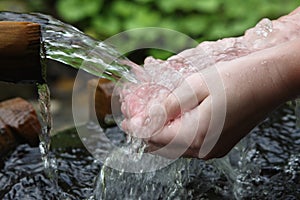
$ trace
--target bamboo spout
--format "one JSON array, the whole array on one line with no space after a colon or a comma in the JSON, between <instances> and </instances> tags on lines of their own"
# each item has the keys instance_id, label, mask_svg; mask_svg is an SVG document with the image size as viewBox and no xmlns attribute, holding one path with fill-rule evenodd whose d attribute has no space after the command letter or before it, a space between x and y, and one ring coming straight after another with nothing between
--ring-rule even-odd
<instances>
[{"instance_id":1,"label":"bamboo spout","mask_svg":"<svg viewBox=\"0 0 300 200\"><path fill-rule=\"evenodd\" d=\"M36 81L40 82L43 81L42 74L42 70L40 60L40 25L36 23L28 22L20 22L4 21L0 21L0 81L19 82L31 82Z\"/></svg>"}]
</instances>

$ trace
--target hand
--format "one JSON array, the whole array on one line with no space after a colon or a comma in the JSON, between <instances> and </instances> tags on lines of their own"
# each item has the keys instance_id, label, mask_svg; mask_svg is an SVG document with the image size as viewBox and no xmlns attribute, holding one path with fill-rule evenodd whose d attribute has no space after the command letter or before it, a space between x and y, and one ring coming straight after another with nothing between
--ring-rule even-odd
<instances>
[{"instance_id":1,"label":"hand","mask_svg":"<svg viewBox=\"0 0 300 200\"><path fill-rule=\"evenodd\" d=\"M298 56L300 51L299 31L299 8L292 13L273 22L273 29L268 32L268 37L256 35L264 28L268 28L269 21L261 21L256 27L247 31L244 36L237 38L228 38L214 42L202 42L198 47L184 51L178 55L169 59L166 63L162 62L154 63L155 67L162 64L174 66L169 62L182 58L189 60L198 70L203 69L199 73L189 72L183 76L184 80L180 80L180 85L173 84L177 88L169 90L158 84L146 85L131 88L130 95L124 95L129 98L124 100L122 111L126 117L122 124L123 128L131 134L143 138L149 145L148 150L168 157L186 156L191 157L198 157L206 159L223 156L244 136L270 112L280 104L300 94L300 61ZM152 80L147 83L158 83Z\"/></svg>"},{"instance_id":2,"label":"hand","mask_svg":"<svg viewBox=\"0 0 300 200\"><path fill-rule=\"evenodd\" d=\"M150 138L146 139L149 145L148 150L162 155L168 157L176 157L182 155L188 157L194 157L206 159L221 157L228 153L234 145L271 112L275 108L284 102L295 97L294 82L290 81L289 69L294 68L295 57L286 56L287 54L281 52L287 52L293 47L299 46L299 42L292 41L272 48L266 49L232 61L219 63L206 69L200 73L196 73L186 78L184 82L172 92L160 106L157 105L148 113L156 119L154 113L159 110L160 116L160 120L165 119L163 128L160 128L161 122L155 127L149 128L155 131ZM223 85L215 86L219 79ZM224 116L224 105L227 110ZM215 122L224 122L222 125ZM220 118L225 117L224 121Z\"/></svg>"}]
</instances>

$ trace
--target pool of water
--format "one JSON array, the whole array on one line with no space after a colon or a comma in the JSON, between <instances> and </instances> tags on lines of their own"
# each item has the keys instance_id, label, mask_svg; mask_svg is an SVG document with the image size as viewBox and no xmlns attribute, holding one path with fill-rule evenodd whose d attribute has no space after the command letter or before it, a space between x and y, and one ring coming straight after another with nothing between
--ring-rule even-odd
<instances>
[{"instance_id":1,"label":"pool of water","mask_svg":"<svg viewBox=\"0 0 300 200\"><path fill-rule=\"evenodd\" d=\"M138 177L128 173L121 173L116 170L105 170L108 174L105 187L106 199L146 199L268 199L300 199L300 130L295 127L294 111L288 104L275 111L262 123L254 129L248 137L236 146L225 159L230 165L225 167L224 162L213 161L205 162L195 159L190 160L180 159L167 168L156 172L156 176L164 176L164 181L148 175L146 180L142 175ZM70 129L56 135L52 138L52 154L56 157L58 178L58 188L44 175L43 166L39 149L31 147L25 144L20 145L4 159L0 166L0 199L95 199L94 195L99 198L104 191L98 191L97 184L100 180L99 175L102 166L100 162L96 161L84 147L77 135L76 129ZM122 133L116 126L105 131L114 142L123 142ZM175 178L166 181L167 177L172 177L171 170L178 170Z\"/></svg>"},{"instance_id":2,"label":"pool of water","mask_svg":"<svg viewBox=\"0 0 300 200\"><path fill-rule=\"evenodd\" d=\"M25 144L16 147L18 148L7 158L3 167L0 173L0 199L17 199L21 200L28 199L50 199L83 199L93 194L93 181L98 172L99 172L100 166L84 148L80 147L68 147L58 148L53 151L57 159L58 181L59 188L56 188L52 181L48 178L44 172L43 162L41 159L39 148L32 148Z\"/></svg>"}]
</instances>

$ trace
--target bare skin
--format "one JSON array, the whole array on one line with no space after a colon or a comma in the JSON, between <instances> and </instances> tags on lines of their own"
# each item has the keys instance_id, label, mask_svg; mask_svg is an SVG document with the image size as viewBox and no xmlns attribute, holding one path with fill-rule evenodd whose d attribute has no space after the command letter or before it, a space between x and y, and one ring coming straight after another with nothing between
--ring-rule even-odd
<instances>
[{"instance_id":1,"label":"bare skin","mask_svg":"<svg viewBox=\"0 0 300 200\"><path fill-rule=\"evenodd\" d=\"M216 144L209 152L199 153L204 139L208 133L208 128L211 118L211 107L216 105L212 105L212 92L207 87L204 78L207 75L191 75L195 78L189 77L187 81L194 90L194 94L191 94L187 91L186 85L179 86L165 101L163 105L166 111L168 120L173 119L176 115L183 110L190 110L187 115L189 119L197 122L186 125L185 114L178 118L172 121L148 140L152 151L156 150L172 142L176 135L187 136L191 130L196 130L196 135L190 140L191 144L187 149L183 155L189 157L199 157L204 159L208 159L225 156L233 146L273 110L281 104L300 95L300 57L300 38L265 50L260 51L232 61L220 63L215 66L220 75L224 85L226 97L226 114L225 123ZM195 106L192 104L184 103L189 101L189 97L193 99L195 93L199 103ZM175 143L180 146L183 140L180 138ZM162 154L166 156L169 153L167 148ZM198 84L201 87L193 87ZM173 147L170 151L176 151ZM218 92L213 95L219 95ZM177 94L186 94L184 95L175 95ZM215 76L207 76L209 78Z\"/></svg>"},{"instance_id":2,"label":"bare skin","mask_svg":"<svg viewBox=\"0 0 300 200\"><path fill-rule=\"evenodd\" d=\"M144 130L153 131L149 138L144 139L148 144L148 151L168 157L177 157L181 156L208 159L221 157L227 154L241 138L247 134L274 109L286 101L296 98L300 93L300 36L299 31L300 7L291 13L273 22L274 30L267 39L263 46L256 46L255 29L247 31L245 36L235 39L241 43L245 43L238 52L242 55L231 54L227 57L216 57L217 63L189 76L161 103L149 108L148 112L153 124ZM229 38L216 43L205 43L196 48L185 51L178 55L185 57L190 57L195 64L201 64L201 57L196 57L199 50L215 44L217 48L236 40L233 38ZM132 124L140 118L132 116L127 123Z\"/></svg>"}]
</instances>

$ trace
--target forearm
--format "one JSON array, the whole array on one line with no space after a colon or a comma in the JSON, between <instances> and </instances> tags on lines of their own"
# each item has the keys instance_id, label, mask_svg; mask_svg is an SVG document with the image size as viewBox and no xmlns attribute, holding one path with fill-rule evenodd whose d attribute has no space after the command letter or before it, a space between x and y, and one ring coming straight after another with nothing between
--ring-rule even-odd
<instances>
[{"instance_id":1,"label":"forearm","mask_svg":"<svg viewBox=\"0 0 300 200\"><path fill-rule=\"evenodd\" d=\"M288 50L283 53L285 53L287 57L286 60L288 64L288 75L291 86L293 93L292 91L293 98L298 97L300 96L300 36L299 39L294 40L290 42L290 48L285 49Z\"/></svg>"},{"instance_id":2,"label":"forearm","mask_svg":"<svg viewBox=\"0 0 300 200\"><path fill-rule=\"evenodd\" d=\"M300 7L289 14L278 19L272 21L265 19L261 20L256 26L246 31L244 35L239 37L225 38L220 40L207 42L202 42L195 48L188 49L182 52L175 56L169 58L169 60L174 59L181 58L185 58L200 70L222 61L228 61L236 59L240 57L246 56L252 53L276 46L295 39L300 37Z\"/></svg>"},{"instance_id":3,"label":"forearm","mask_svg":"<svg viewBox=\"0 0 300 200\"><path fill-rule=\"evenodd\" d=\"M285 89L287 92L287 96L289 100L293 99L300 95L300 36L299 38L285 43L276 48L272 56L274 59L274 63L276 63L277 69L281 76L286 88Z\"/></svg>"}]
</instances>

